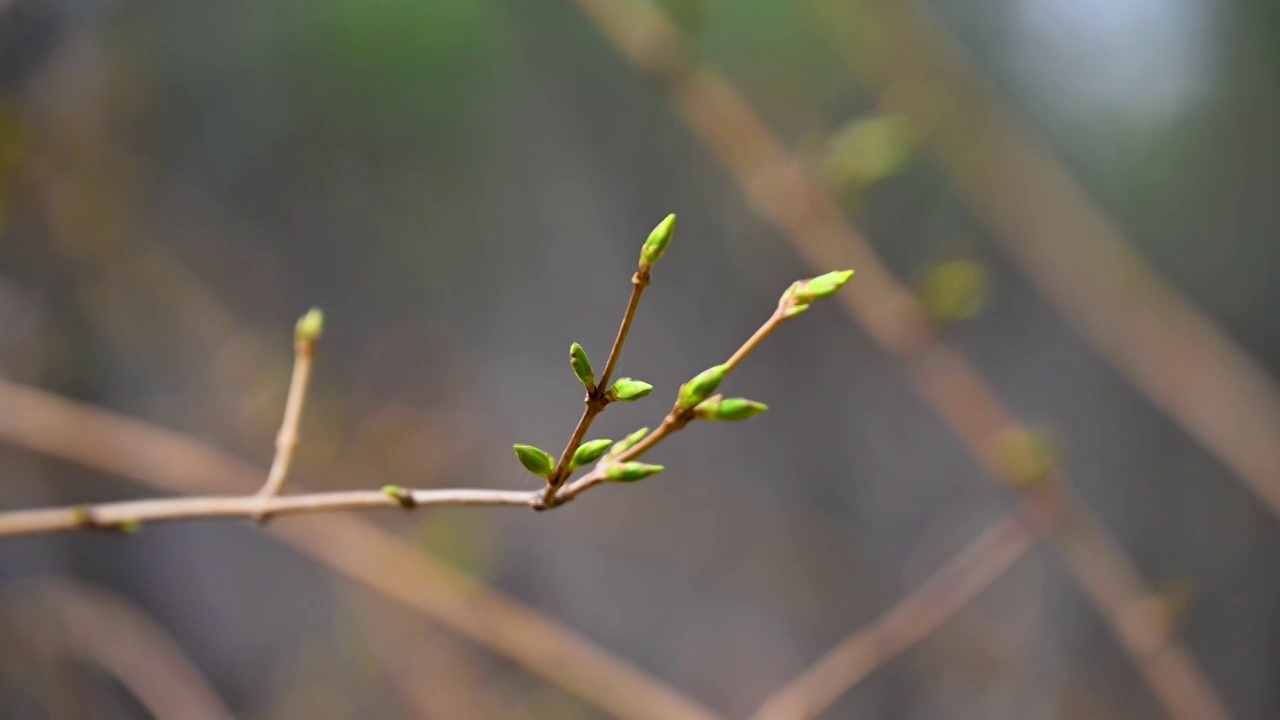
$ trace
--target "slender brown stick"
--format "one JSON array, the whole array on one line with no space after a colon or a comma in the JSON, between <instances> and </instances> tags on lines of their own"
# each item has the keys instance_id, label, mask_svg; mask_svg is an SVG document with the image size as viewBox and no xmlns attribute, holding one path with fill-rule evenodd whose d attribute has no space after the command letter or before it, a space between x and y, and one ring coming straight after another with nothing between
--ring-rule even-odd
<instances>
[{"instance_id":1,"label":"slender brown stick","mask_svg":"<svg viewBox=\"0 0 1280 720\"><path fill-rule=\"evenodd\" d=\"M394 493L372 490L355 490L268 497L255 496L210 496L151 499L0 513L0 537L77 530L107 530L128 531L141 524L198 519L223 518L265 519L277 516L305 513L449 505L488 505L529 506L538 498L535 492L474 489L438 489L420 490L399 489Z\"/></svg>"},{"instance_id":2,"label":"slender brown stick","mask_svg":"<svg viewBox=\"0 0 1280 720\"><path fill-rule=\"evenodd\" d=\"M154 718L190 718L194 720L230 720L234 717L196 666L168 634L138 608L120 598L93 587L65 579L43 579L21 583L8 604L8 610L19 614L23 632L36 632L41 643L98 666L119 681Z\"/></svg>"},{"instance_id":3,"label":"slender brown stick","mask_svg":"<svg viewBox=\"0 0 1280 720\"><path fill-rule=\"evenodd\" d=\"M648 269L642 269L633 275L631 292L627 307L605 365L594 389L588 393L584 403L584 410L552 473L549 477L540 503L534 505L538 509L554 507L558 503L557 492L569 475L571 459L584 439L595 417L602 412L608 403L606 396L612 374L620 357L643 292L650 283L650 273Z\"/></svg>"},{"instance_id":4,"label":"slender brown stick","mask_svg":"<svg viewBox=\"0 0 1280 720\"><path fill-rule=\"evenodd\" d=\"M571 500L579 494L605 481L607 468L602 464L569 486L558 486L550 502L545 491L518 491L479 489L412 489L389 486L380 490L353 490L291 495L215 496L150 499L53 508L0 512L0 537L67 531L99 530L132 531L147 523L216 518L248 518L263 520L278 516L307 513L452 505L478 505L553 508ZM673 408L659 428L612 462L626 462L637 458L693 419L692 409ZM779 309L726 362L731 368L737 365L787 318ZM643 287L635 284L626 317L633 315ZM610 357L619 353L630 322L625 320Z\"/></svg>"},{"instance_id":5,"label":"slender brown stick","mask_svg":"<svg viewBox=\"0 0 1280 720\"><path fill-rule=\"evenodd\" d=\"M565 627L444 564L357 516L340 514L326 517L320 524L297 521L267 527L267 535L343 575L424 614L612 715L625 720L714 720L717 714ZM187 494L225 489L251 493L260 483L261 471L178 433L0 379L0 441L140 482L165 492Z\"/></svg>"},{"instance_id":6,"label":"slender brown stick","mask_svg":"<svg viewBox=\"0 0 1280 720\"><path fill-rule=\"evenodd\" d=\"M926 638L1010 569L1033 546L1034 534L1019 515L1013 514L996 521L916 590L899 601L870 625L845 638L807 669L768 698L753 716L754 720L802 720L815 717L875 670Z\"/></svg>"},{"instance_id":7,"label":"slender brown stick","mask_svg":"<svg viewBox=\"0 0 1280 720\"><path fill-rule=\"evenodd\" d=\"M988 227L996 241L1075 328L1115 368L1235 474L1273 514L1280 518L1280 390L1262 366L1135 252L1119 226L1100 209L1014 111L1007 106L946 29L918 3L899 0L803 0L817 18L815 23L862 83L878 95L881 106L929 135L925 148L965 202Z\"/></svg>"},{"instance_id":8,"label":"slender brown stick","mask_svg":"<svg viewBox=\"0 0 1280 720\"><path fill-rule=\"evenodd\" d=\"M809 263L816 267L856 267L859 274L854 289L837 297L848 314L889 354L899 357L919 390L992 477L1005 484L1016 484L999 456L1003 440L1020 427L973 368L960 355L940 340L915 298L890 271L823 188L788 151L721 75L697 61L678 29L653 4L628 0L573 0L584 13L636 68L646 74L663 90L674 112L721 162L759 214L779 228ZM1195 661L1150 611L1152 595L1123 551L1081 505L1063 492L1056 497L1056 511L1070 531L1055 535L1055 544L1077 581L1104 616L1159 701L1176 718L1227 718L1227 711ZM1087 538L1091 553L1071 552L1079 538ZM1065 473L1056 474L1065 485Z\"/></svg>"},{"instance_id":9,"label":"slender brown stick","mask_svg":"<svg viewBox=\"0 0 1280 720\"><path fill-rule=\"evenodd\" d=\"M282 490L288 475L299 439L299 428L313 366L317 341L315 337L307 336L300 332L295 340L295 358L286 401L284 416L276 439L276 451L265 483L258 494L265 498L278 495Z\"/></svg>"}]
</instances>

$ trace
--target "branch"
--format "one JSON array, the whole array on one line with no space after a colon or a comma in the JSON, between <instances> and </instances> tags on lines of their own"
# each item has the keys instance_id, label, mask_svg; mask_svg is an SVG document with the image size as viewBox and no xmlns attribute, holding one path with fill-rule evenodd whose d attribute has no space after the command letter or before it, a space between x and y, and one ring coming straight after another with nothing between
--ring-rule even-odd
<instances>
[{"instance_id":1,"label":"branch","mask_svg":"<svg viewBox=\"0 0 1280 720\"><path fill-rule=\"evenodd\" d=\"M649 268L643 267L633 275L631 294L618 331L598 383L588 384L583 413L548 481L539 509L553 507L557 502L556 493L567 478L573 456L580 446L595 417L603 411L608 403L607 393L608 383L619 359L642 295L650 280Z\"/></svg>"},{"instance_id":2,"label":"branch","mask_svg":"<svg viewBox=\"0 0 1280 720\"><path fill-rule=\"evenodd\" d=\"M418 550L362 518L352 515L333 515L321 523L292 522L266 528L267 535L345 577L421 613L615 717L627 720L715 720L715 713L560 624ZM0 438L12 445L134 480L170 493L206 492L226 488L251 492L260 485L260 471L230 456L172 431L0 379Z\"/></svg>"},{"instance_id":3,"label":"branch","mask_svg":"<svg viewBox=\"0 0 1280 720\"><path fill-rule=\"evenodd\" d=\"M307 513L398 508L408 509L448 505L522 506L543 509L560 506L593 487L609 481L633 481L657 473L661 466L630 467L637 459L695 419L744 419L764 408L757 403L744 417L724 418L723 400L706 398L740 362L782 323L800 313L794 308L807 306L810 301L833 294L852 274L836 273L839 282L834 284L824 276L797 284L783 296L778 309L719 369L717 381L695 401L679 400L657 431L624 447L620 442L590 472L567 486L561 486L549 504L543 492L478 489L409 489L388 485L379 490L352 490L282 496L220 496L151 499L43 509L0 512L0 537L67 531L92 530L135 532L145 524L207 518L239 518L263 520L278 516ZM811 287L808 295L795 289Z\"/></svg>"},{"instance_id":4,"label":"branch","mask_svg":"<svg viewBox=\"0 0 1280 720\"><path fill-rule=\"evenodd\" d=\"M1077 581L1112 628L1158 700L1174 717L1202 720L1227 717L1225 708L1195 660L1152 612L1154 596L1122 549L1080 503L1066 493L1067 474L1052 464L1028 477L1011 468L1004 455L1011 438L1020 443L1027 433L963 356L938 339L938 333L911 292L889 271L865 237L850 223L824 188L787 149L718 72L697 60L691 47L664 13L651 3L632 0L572 0L620 53L660 88L673 110L734 179L759 215L777 227L811 266L857 266L860 278L857 291L840 295L841 307L885 352L900 359L924 399L929 402L993 479L1010 489L1051 482L1059 487L1049 496L1065 530L1054 537L1055 545ZM1075 551L1088 545L1090 553Z\"/></svg>"},{"instance_id":5,"label":"branch","mask_svg":"<svg viewBox=\"0 0 1280 720\"><path fill-rule=\"evenodd\" d=\"M283 420L277 437L276 452L265 483L258 495L264 498L280 494L286 480L298 442L300 424L315 356L316 346L323 329L323 315L319 309L312 309L298 321L295 331L295 359L288 392ZM266 514L264 502L264 519Z\"/></svg>"},{"instance_id":6,"label":"branch","mask_svg":"<svg viewBox=\"0 0 1280 720\"><path fill-rule=\"evenodd\" d=\"M869 626L850 635L764 702L753 716L753 720L801 720L817 716L868 675L927 637L998 579L1029 551L1035 538L1022 517L1014 514L998 520L912 593L901 600Z\"/></svg>"}]
</instances>

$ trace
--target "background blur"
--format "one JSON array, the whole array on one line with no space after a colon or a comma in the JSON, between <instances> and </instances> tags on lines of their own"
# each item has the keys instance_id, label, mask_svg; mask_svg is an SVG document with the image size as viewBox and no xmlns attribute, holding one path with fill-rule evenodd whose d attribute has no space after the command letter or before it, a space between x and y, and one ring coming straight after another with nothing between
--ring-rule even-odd
<instances>
[{"instance_id":1,"label":"background blur","mask_svg":"<svg viewBox=\"0 0 1280 720\"><path fill-rule=\"evenodd\" d=\"M602 363L623 308L640 241L668 211L680 214L676 237L641 307L619 371L654 383L653 399L606 412L591 434L611 438L661 418L678 383L730 353L766 316L791 280L813 274L645 80L572 3L461 0L0 0L0 370L4 377L165 426L266 468L288 381L292 321L313 304L328 314L294 477L308 488L531 485L509 451L517 440L558 451L580 412L581 392L564 359L575 340ZM884 354L831 302L782 329L732 377L731 391L770 403L772 411L744 425L692 427L654 454L669 471L637 486L605 487L550 515L504 509L451 509L361 516L566 625L718 711L740 718L838 640L875 618L1011 505ZM725 74L789 147L819 175L897 275L921 284L954 259L977 261L990 272L980 311L944 331L1020 418L1053 434L1078 490L1156 589L1189 598L1182 636L1238 718L1280 717L1280 524L1226 469L1103 362L997 248L945 178L885 121L805 7L785 0L663 0L702 57ZM1146 260L1274 375L1280 366L1280 243L1280 14L1271 0L933 0L927 7ZM0 715L7 718L146 718L135 698L97 666L56 651L31 579L70 575L143 609L187 653L237 718L596 718L600 712L487 650L299 555L249 523L212 521L149 527L137 538L83 534L0 542ZM826 718L1151 718L1162 713L1112 635L1049 550L1041 546L944 628L846 694ZM0 505L5 509L157 495L160 490L7 445L0 448ZM322 529L324 516L281 520Z\"/></svg>"}]
</instances>

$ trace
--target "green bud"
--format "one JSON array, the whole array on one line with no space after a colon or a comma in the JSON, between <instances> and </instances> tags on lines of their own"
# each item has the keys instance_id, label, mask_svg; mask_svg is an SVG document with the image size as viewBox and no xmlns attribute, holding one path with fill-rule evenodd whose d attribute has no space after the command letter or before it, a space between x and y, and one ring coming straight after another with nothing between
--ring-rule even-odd
<instances>
[{"instance_id":1,"label":"green bud","mask_svg":"<svg viewBox=\"0 0 1280 720\"><path fill-rule=\"evenodd\" d=\"M652 384L630 378L621 378L614 383L607 392L606 396L609 401L615 401L632 402L649 395L653 388Z\"/></svg>"},{"instance_id":2,"label":"green bud","mask_svg":"<svg viewBox=\"0 0 1280 720\"><path fill-rule=\"evenodd\" d=\"M718 421L740 421L748 419L763 412L768 409L765 404L743 398L722 398L716 396L699 404L695 409L699 419Z\"/></svg>"},{"instance_id":3,"label":"green bud","mask_svg":"<svg viewBox=\"0 0 1280 720\"><path fill-rule=\"evenodd\" d=\"M662 466L636 462L628 462L610 466L606 471L605 475L608 480L616 482L633 482L641 480L661 472L666 468Z\"/></svg>"},{"instance_id":4,"label":"green bud","mask_svg":"<svg viewBox=\"0 0 1280 720\"><path fill-rule=\"evenodd\" d=\"M131 535L135 535L141 532L142 528L142 523L137 520L127 520L120 522L117 526L117 528L120 532Z\"/></svg>"},{"instance_id":5,"label":"green bud","mask_svg":"<svg viewBox=\"0 0 1280 720\"><path fill-rule=\"evenodd\" d=\"M611 457L616 457L629 450L642 440L649 434L649 427L643 427L614 444L607 454Z\"/></svg>"},{"instance_id":6,"label":"green bud","mask_svg":"<svg viewBox=\"0 0 1280 720\"><path fill-rule=\"evenodd\" d=\"M713 393L719 386L730 370L728 366L723 364L714 366L702 372L680 387L678 398L678 405L683 408L691 408L699 404Z\"/></svg>"},{"instance_id":7,"label":"green bud","mask_svg":"<svg viewBox=\"0 0 1280 720\"><path fill-rule=\"evenodd\" d=\"M399 503L406 508L413 507L415 503L412 492L402 487L394 485L386 485L381 488L381 492Z\"/></svg>"},{"instance_id":8,"label":"green bud","mask_svg":"<svg viewBox=\"0 0 1280 720\"><path fill-rule=\"evenodd\" d=\"M641 256L641 264L645 266L652 266L660 259L669 244L673 234L676 219L676 215L670 214L655 227L642 247Z\"/></svg>"},{"instance_id":9,"label":"green bud","mask_svg":"<svg viewBox=\"0 0 1280 720\"><path fill-rule=\"evenodd\" d=\"M555 463L552 457L542 450L533 446L520 444L515 444L513 448L518 459L524 467L532 473L545 477L553 471Z\"/></svg>"},{"instance_id":10,"label":"green bud","mask_svg":"<svg viewBox=\"0 0 1280 720\"><path fill-rule=\"evenodd\" d=\"M573 455L571 467L575 468L587 465L600 459L610 447L613 441L610 439L597 439L582 444Z\"/></svg>"},{"instance_id":11,"label":"green bud","mask_svg":"<svg viewBox=\"0 0 1280 720\"><path fill-rule=\"evenodd\" d=\"M817 299L830 297L844 285L854 274L853 270L830 272L793 285L788 291L797 304L806 305Z\"/></svg>"},{"instance_id":12,"label":"green bud","mask_svg":"<svg viewBox=\"0 0 1280 720\"><path fill-rule=\"evenodd\" d=\"M312 308L298 320L295 330L295 339L300 342L316 342L322 336L324 321L323 312L318 308Z\"/></svg>"},{"instance_id":13,"label":"green bud","mask_svg":"<svg viewBox=\"0 0 1280 720\"><path fill-rule=\"evenodd\" d=\"M571 344L570 355L570 359L571 365L576 376L583 384L589 392L594 390L595 386L595 379L594 372L587 354L580 344L576 343Z\"/></svg>"}]
</instances>

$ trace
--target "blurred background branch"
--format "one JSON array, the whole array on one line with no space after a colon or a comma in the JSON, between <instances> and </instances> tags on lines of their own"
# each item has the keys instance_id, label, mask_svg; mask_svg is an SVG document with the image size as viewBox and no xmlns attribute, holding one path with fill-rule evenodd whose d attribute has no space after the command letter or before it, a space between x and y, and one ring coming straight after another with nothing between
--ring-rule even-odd
<instances>
[{"instance_id":1,"label":"blurred background branch","mask_svg":"<svg viewBox=\"0 0 1280 720\"><path fill-rule=\"evenodd\" d=\"M1000 448L1023 432L979 376L962 357L942 342L914 297L890 273L863 236L848 223L822 188L771 134L723 78L695 58L674 24L648 3L625 0L573 0L630 61L663 91L676 112L733 176L756 210L779 228L811 266L850 266L859 268L859 283L840 298L842 307L887 352L901 359L918 390L937 410L991 476L1013 488L1044 480L1013 475ZM1151 594L1122 550L1065 490L1053 496L1062 529L1053 535L1054 542L1082 587L1109 623L1167 712L1178 718L1226 718L1225 709L1192 657L1149 610ZM1049 467L1052 482L1065 486L1067 479L1060 468Z\"/></svg>"},{"instance_id":2,"label":"blurred background branch","mask_svg":"<svg viewBox=\"0 0 1280 720\"><path fill-rule=\"evenodd\" d=\"M156 718L190 718L194 720L230 720L234 717L196 667L169 635L141 610L111 593L66 578L31 580L6 590L5 610L17 634L46 652L64 654L98 667L116 679Z\"/></svg>"},{"instance_id":3,"label":"blurred background branch","mask_svg":"<svg viewBox=\"0 0 1280 720\"><path fill-rule=\"evenodd\" d=\"M1259 364L1135 253L1114 221L1107 217L1025 126L999 99L946 32L917 2L892 0L799 0L857 78L875 94L884 111L907 121L955 188L1004 249L1053 304L1129 381L1225 464L1280 518L1280 390Z\"/></svg>"}]
</instances>

